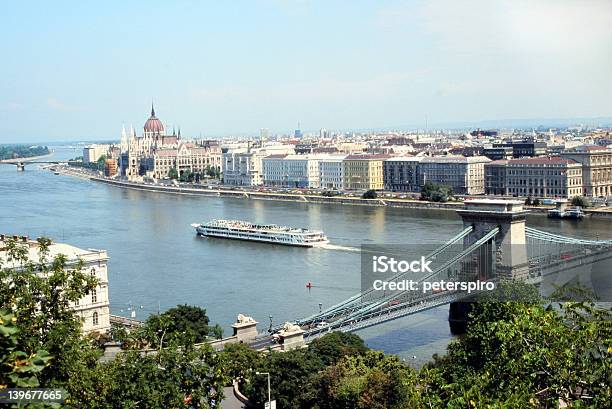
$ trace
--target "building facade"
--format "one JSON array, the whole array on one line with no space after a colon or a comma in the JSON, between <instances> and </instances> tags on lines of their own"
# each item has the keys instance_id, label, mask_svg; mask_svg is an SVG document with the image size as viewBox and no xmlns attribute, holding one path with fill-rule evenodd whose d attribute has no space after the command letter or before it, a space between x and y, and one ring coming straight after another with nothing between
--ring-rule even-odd
<instances>
[{"instance_id":1,"label":"building facade","mask_svg":"<svg viewBox=\"0 0 612 409\"><path fill-rule=\"evenodd\" d=\"M343 162L343 167L344 189L353 190L384 190L383 162L391 156L379 154L380 155L355 154L346 156Z\"/></svg>"},{"instance_id":2,"label":"building facade","mask_svg":"<svg viewBox=\"0 0 612 409\"><path fill-rule=\"evenodd\" d=\"M340 155L338 156L333 156L321 158L318 163L319 165L319 183L321 188L326 189L344 190L344 184L343 161L346 155Z\"/></svg>"},{"instance_id":3,"label":"building facade","mask_svg":"<svg viewBox=\"0 0 612 409\"><path fill-rule=\"evenodd\" d=\"M204 176L207 170L212 169L220 172L222 163L222 153L219 145L209 141L195 142L182 140L180 132L173 131L171 135L167 135L165 126L157 116L152 105L151 114L143 126L142 136L138 138L133 126L128 135L123 127L121 135L120 175L130 180L139 180L145 177L156 179L167 178L171 169L175 169L179 175L188 172Z\"/></svg>"},{"instance_id":4,"label":"building facade","mask_svg":"<svg viewBox=\"0 0 612 409\"><path fill-rule=\"evenodd\" d=\"M582 165L572 159L557 157L536 157L492 162L486 165L486 178L487 194L505 195L541 198L569 198L583 195L582 179L583 175Z\"/></svg>"},{"instance_id":5,"label":"building facade","mask_svg":"<svg viewBox=\"0 0 612 409\"><path fill-rule=\"evenodd\" d=\"M259 148L252 148L249 146L246 148L233 149L223 154L222 162L223 184L245 186L256 186L264 184L263 166L262 161L264 157L277 154L286 155L294 153L294 145L270 145Z\"/></svg>"},{"instance_id":6,"label":"building facade","mask_svg":"<svg viewBox=\"0 0 612 409\"><path fill-rule=\"evenodd\" d=\"M582 175L583 195L591 197L608 197L612 196L612 150L601 146L591 145L584 145L561 152L561 157L568 159L574 160L582 165Z\"/></svg>"},{"instance_id":7,"label":"building facade","mask_svg":"<svg viewBox=\"0 0 612 409\"><path fill-rule=\"evenodd\" d=\"M456 194L476 195L485 193L485 176L484 165L492 160L482 156L474 156L470 157L456 156L440 156L438 157L424 157L419 163L419 177L421 186L428 182L450 186Z\"/></svg>"},{"instance_id":8,"label":"building facade","mask_svg":"<svg viewBox=\"0 0 612 409\"><path fill-rule=\"evenodd\" d=\"M420 169L419 164L424 157L395 157L383 161L384 183L385 189L398 192L418 192L421 190L420 177Z\"/></svg>"},{"instance_id":9,"label":"building facade","mask_svg":"<svg viewBox=\"0 0 612 409\"><path fill-rule=\"evenodd\" d=\"M94 276L98 279L98 285L91 292L72 304L71 307L81 319L83 332L106 333L110 330L110 317L108 287L108 278L107 263L109 259L107 252L102 250L89 249L85 250L66 244L53 242L50 246L47 260L50 264L57 255L62 254L66 256L66 265L68 269L73 268L81 263L81 271L86 274ZM39 262L39 242L23 237L12 236L28 253L28 258L34 262ZM5 258L7 236L0 234L0 259L4 260ZM3 267L19 269L21 267L4 264Z\"/></svg>"},{"instance_id":10,"label":"building facade","mask_svg":"<svg viewBox=\"0 0 612 409\"><path fill-rule=\"evenodd\" d=\"M83 148L83 163L93 163L97 162L100 157L104 155L108 155L109 150L111 146L106 144L94 144Z\"/></svg>"}]
</instances>

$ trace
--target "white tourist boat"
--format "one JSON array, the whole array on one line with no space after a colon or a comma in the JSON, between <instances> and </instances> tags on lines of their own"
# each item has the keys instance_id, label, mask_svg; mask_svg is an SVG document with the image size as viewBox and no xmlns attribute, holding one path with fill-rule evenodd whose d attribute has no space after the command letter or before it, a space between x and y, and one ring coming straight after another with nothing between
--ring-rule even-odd
<instances>
[{"instance_id":1,"label":"white tourist boat","mask_svg":"<svg viewBox=\"0 0 612 409\"><path fill-rule=\"evenodd\" d=\"M200 224L196 223L192 224L196 231L197 235L202 236L252 241L304 247L311 247L327 243L329 241L322 231L313 231L302 228L295 228L272 225L259 225L244 221L230 220L213 220L209 222Z\"/></svg>"}]
</instances>

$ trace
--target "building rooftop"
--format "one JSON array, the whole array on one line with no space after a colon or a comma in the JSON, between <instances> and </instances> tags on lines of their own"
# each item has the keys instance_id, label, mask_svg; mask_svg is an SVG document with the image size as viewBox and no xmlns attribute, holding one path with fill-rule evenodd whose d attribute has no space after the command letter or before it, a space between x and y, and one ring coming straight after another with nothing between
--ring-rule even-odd
<instances>
[{"instance_id":1,"label":"building rooftop","mask_svg":"<svg viewBox=\"0 0 612 409\"><path fill-rule=\"evenodd\" d=\"M64 254L69 262L73 262L81 258L98 257L105 260L108 259L106 250L90 249L82 249L68 244L52 242L49 248L48 260L52 261L58 254ZM40 246L38 241L30 239L26 236L13 236L0 234L0 259L3 260L5 267L17 267L17 265L11 263L6 260L7 252L7 243L9 239L15 240L22 246L28 245L28 256L30 260L35 261L39 259L39 252Z\"/></svg>"},{"instance_id":2,"label":"building rooftop","mask_svg":"<svg viewBox=\"0 0 612 409\"><path fill-rule=\"evenodd\" d=\"M565 165L580 164L572 159L568 159L557 156L546 156L544 157L538 157L517 159L509 160L509 166L518 165L542 165L561 166Z\"/></svg>"},{"instance_id":3,"label":"building rooftop","mask_svg":"<svg viewBox=\"0 0 612 409\"><path fill-rule=\"evenodd\" d=\"M467 157L463 156L435 156L433 157L424 157L421 163L463 163L467 164L472 163L488 163L492 161L484 156L471 156Z\"/></svg>"}]
</instances>

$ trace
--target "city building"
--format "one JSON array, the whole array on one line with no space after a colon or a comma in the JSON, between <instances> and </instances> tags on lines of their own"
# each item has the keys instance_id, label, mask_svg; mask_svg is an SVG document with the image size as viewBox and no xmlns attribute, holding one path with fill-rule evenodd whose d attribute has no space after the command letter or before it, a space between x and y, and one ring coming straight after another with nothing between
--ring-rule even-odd
<instances>
[{"instance_id":1,"label":"city building","mask_svg":"<svg viewBox=\"0 0 612 409\"><path fill-rule=\"evenodd\" d=\"M353 154L346 157L343 162L343 167L344 189L353 190L384 190L383 166L383 162L390 157L389 155L379 154L370 155L366 154Z\"/></svg>"},{"instance_id":2,"label":"city building","mask_svg":"<svg viewBox=\"0 0 612 409\"><path fill-rule=\"evenodd\" d=\"M504 147L485 147L482 151L482 155L487 157L492 160L500 160L509 159L513 158L514 152L513 147L506 146Z\"/></svg>"},{"instance_id":3,"label":"city building","mask_svg":"<svg viewBox=\"0 0 612 409\"><path fill-rule=\"evenodd\" d=\"M421 186L419 172L419 164L424 157L394 157L384 160L383 165L384 185L386 190L389 190L399 192L417 192L421 190Z\"/></svg>"},{"instance_id":4,"label":"city building","mask_svg":"<svg viewBox=\"0 0 612 409\"><path fill-rule=\"evenodd\" d=\"M47 260L50 264L58 254L63 254L66 258L66 266L73 269L80 262L82 272L96 277L99 282L94 290L70 306L81 319L84 332L107 333L110 329L110 319L107 266L109 258L105 250L83 249L67 244L53 242L49 247ZM36 263L39 259L39 243L24 236L11 236L28 251L28 258ZM2 234L0 238L0 259L6 260L6 243L9 236ZM2 267L19 270L20 266L6 263Z\"/></svg>"},{"instance_id":5,"label":"city building","mask_svg":"<svg viewBox=\"0 0 612 409\"><path fill-rule=\"evenodd\" d=\"M508 147L512 148L513 158L532 157L540 156L546 154L546 143L542 142L536 142L532 140L526 139L521 140L513 140L507 141L500 143L494 143L492 148L499 148Z\"/></svg>"},{"instance_id":6,"label":"city building","mask_svg":"<svg viewBox=\"0 0 612 409\"><path fill-rule=\"evenodd\" d=\"M294 153L294 145L283 145L279 144L266 146L262 148L251 148L249 144L246 149L241 148L233 149L223 154L222 163L222 167L223 183L228 185L251 186L256 186L264 184L262 158L271 155L286 155Z\"/></svg>"},{"instance_id":7,"label":"city building","mask_svg":"<svg viewBox=\"0 0 612 409\"><path fill-rule=\"evenodd\" d=\"M118 167L117 160L113 159L106 159L104 165L104 172L105 176L110 177L114 177L118 172Z\"/></svg>"},{"instance_id":8,"label":"city building","mask_svg":"<svg viewBox=\"0 0 612 409\"><path fill-rule=\"evenodd\" d=\"M491 161L487 157L481 156L473 156L469 157L457 156L440 156L436 157L424 157L419 163L419 172L420 184L423 185L428 182L450 186L455 194L461 194L476 195L485 193L485 178L484 165Z\"/></svg>"},{"instance_id":9,"label":"city building","mask_svg":"<svg viewBox=\"0 0 612 409\"><path fill-rule=\"evenodd\" d=\"M527 158L495 161L485 165L487 194L521 196L526 197L531 196L535 198L569 198L583 195L582 176L583 172L582 165L577 161L560 157L547 157Z\"/></svg>"},{"instance_id":10,"label":"city building","mask_svg":"<svg viewBox=\"0 0 612 409\"><path fill-rule=\"evenodd\" d=\"M152 154L153 162L153 171L148 174L155 179L162 179L167 177L171 169L175 169L180 176L187 172L197 175L196 178L206 177L209 171L214 170L216 171L221 169L222 155L220 146L211 144L207 146L199 146L192 142L182 142L175 148L166 148L154 150Z\"/></svg>"},{"instance_id":11,"label":"city building","mask_svg":"<svg viewBox=\"0 0 612 409\"><path fill-rule=\"evenodd\" d=\"M268 186L275 186L305 188L320 188L319 169L319 160L324 157L313 155L288 155L282 154L280 155L271 155L262 159L262 165L264 177L264 184Z\"/></svg>"},{"instance_id":12,"label":"city building","mask_svg":"<svg viewBox=\"0 0 612 409\"><path fill-rule=\"evenodd\" d=\"M347 155L331 155L327 157L322 157L319 161L319 179L320 187L326 189L344 190L344 184L343 161Z\"/></svg>"},{"instance_id":13,"label":"city building","mask_svg":"<svg viewBox=\"0 0 612 409\"><path fill-rule=\"evenodd\" d=\"M612 149L601 146L593 145L582 145L565 151L561 153L561 157L568 159L574 160L582 165L582 175L583 195L593 197L607 197L612 196Z\"/></svg>"},{"instance_id":14,"label":"city building","mask_svg":"<svg viewBox=\"0 0 612 409\"><path fill-rule=\"evenodd\" d=\"M108 152L111 146L107 144L93 144L83 148L83 163L93 163L97 162L100 157L104 155L108 155Z\"/></svg>"}]
</instances>

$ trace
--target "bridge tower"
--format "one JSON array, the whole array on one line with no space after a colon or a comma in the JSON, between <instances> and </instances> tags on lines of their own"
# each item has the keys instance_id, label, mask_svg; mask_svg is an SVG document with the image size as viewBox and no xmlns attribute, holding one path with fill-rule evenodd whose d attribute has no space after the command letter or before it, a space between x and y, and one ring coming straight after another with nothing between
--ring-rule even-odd
<instances>
[{"instance_id":1,"label":"bridge tower","mask_svg":"<svg viewBox=\"0 0 612 409\"><path fill-rule=\"evenodd\" d=\"M495 228L499 228L499 232L493 237L493 247L485 246L484 251L474 256L474 260L464 263L462 269L463 279L468 280L495 278L502 279L520 279L528 276L529 268L526 249L525 220L527 211L523 209L523 201L513 200L478 199L465 201L465 209L456 210L462 218L465 227L473 226L473 230L464 240L463 247L466 248L480 239ZM471 301L452 302L449 307L449 321L451 332L455 334L460 334L465 332L467 324L467 317L471 310Z\"/></svg>"},{"instance_id":2,"label":"bridge tower","mask_svg":"<svg viewBox=\"0 0 612 409\"><path fill-rule=\"evenodd\" d=\"M528 211L524 210L522 201L514 200L479 199L465 201L465 209L457 211L462 218L465 227L473 226L474 231L464 238L464 247L471 245L497 226L500 230L493 240L495 245L493 260L480 260L478 264L483 269L486 263L492 264L491 268L497 278L502 279L518 279L525 278L528 274L529 267L527 257L525 229L525 219Z\"/></svg>"}]
</instances>

